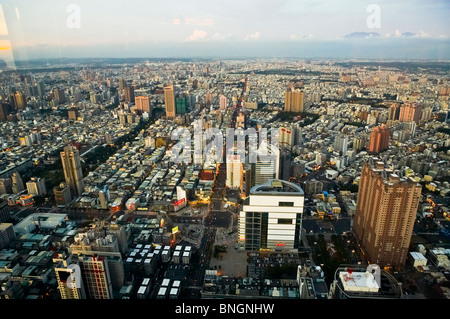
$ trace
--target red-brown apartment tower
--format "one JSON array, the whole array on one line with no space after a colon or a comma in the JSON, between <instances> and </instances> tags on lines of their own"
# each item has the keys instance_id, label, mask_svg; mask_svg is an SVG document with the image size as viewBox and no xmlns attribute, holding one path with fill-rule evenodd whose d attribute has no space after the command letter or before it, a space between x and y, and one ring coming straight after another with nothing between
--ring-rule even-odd
<instances>
[{"instance_id":1,"label":"red-brown apartment tower","mask_svg":"<svg viewBox=\"0 0 450 319\"><path fill-rule=\"evenodd\" d=\"M402 122L412 122L419 123L421 119L422 113L422 107L417 103L404 103L400 108L399 121Z\"/></svg>"},{"instance_id":2,"label":"red-brown apartment tower","mask_svg":"<svg viewBox=\"0 0 450 319\"><path fill-rule=\"evenodd\" d=\"M377 154L383 151L388 149L389 145L389 143L390 133L388 127L385 125L375 127L372 131L371 130L368 152L372 154Z\"/></svg>"},{"instance_id":3,"label":"red-brown apartment tower","mask_svg":"<svg viewBox=\"0 0 450 319\"><path fill-rule=\"evenodd\" d=\"M152 114L152 109L151 100L149 96L136 96L135 99L136 112L139 114L146 112L151 116Z\"/></svg>"},{"instance_id":4,"label":"red-brown apartment tower","mask_svg":"<svg viewBox=\"0 0 450 319\"><path fill-rule=\"evenodd\" d=\"M384 162L377 162L377 159L372 159L363 166L360 179L356 210L354 218L353 231L363 249L365 256L370 263L377 264L381 267L386 267L396 269L402 269L406 262L422 188L418 183L411 178L401 178L385 167Z\"/></svg>"}]
</instances>

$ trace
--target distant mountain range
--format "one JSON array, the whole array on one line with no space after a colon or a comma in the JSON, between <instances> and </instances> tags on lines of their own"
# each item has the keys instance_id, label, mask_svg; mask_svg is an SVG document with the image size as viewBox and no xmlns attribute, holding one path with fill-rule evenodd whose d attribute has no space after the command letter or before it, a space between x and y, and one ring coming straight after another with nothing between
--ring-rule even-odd
<instances>
[{"instance_id":1,"label":"distant mountain range","mask_svg":"<svg viewBox=\"0 0 450 319\"><path fill-rule=\"evenodd\" d=\"M401 36L406 37L412 37L417 35L416 33L408 32L404 32L406 33L402 33Z\"/></svg>"},{"instance_id":2,"label":"distant mountain range","mask_svg":"<svg viewBox=\"0 0 450 319\"><path fill-rule=\"evenodd\" d=\"M351 39L357 39L375 37L380 37L380 34L376 32L355 32L348 34L344 36L344 38Z\"/></svg>"}]
</instances>

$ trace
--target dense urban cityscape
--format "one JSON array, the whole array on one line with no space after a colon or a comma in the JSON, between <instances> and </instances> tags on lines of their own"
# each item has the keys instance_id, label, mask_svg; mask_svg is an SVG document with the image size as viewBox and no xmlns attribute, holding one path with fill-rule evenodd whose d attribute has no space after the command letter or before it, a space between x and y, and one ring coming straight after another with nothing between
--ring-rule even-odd
<instances>
[{"instance_id":1,"label":"dense urban cityscape","mask_svg":"<svg viewBox=\"0 0 450 319\"><path fill-rule=\"evenodd\" d=\"M114 302L101 310L138 310L173 316L199 316L272 315L291 314L310 303L320 312L336 308L316 306L335 302L363 307L365 302L412 302L450 299L450 37L448 23L449 2L439 0L426 5L420 1L401 2L333 1L302 0L209 2L204 0L160 2L148 1L99 3L84 0L36 2L7 0L0 5L0 295L3 305L22 311L37 311L25 302L63 314L78 308L66 302Z\"/></svg>"},{"instance_id":2,"label":"dense urban cityscape","mask_svg":"<svg viewBox=\"0 0 450 319\"><path fill-rule=\"evenodd\" d=\"M272 59L238 60L132 61L124 63L106 59L95 61L70 61L23 71L15 70L1 72L1 239L1 299L199 299L236 298L327 299L358 298L440 299L449 297L450 145L448 64L413 62L366 62ZM172 155L180 141L172 140L175 128L184 127L194 135L194 126L200 122L204 132L213 127L224 133L228 129L269 128L278 133L278 145L271 145L270 160L230 157L213 163L205 153L188 163L176 163ZM200 140L203 150L210 141L205 134ZM379 266L374 273L367 270L374 264Z\"/></svg>"}]
</instances>

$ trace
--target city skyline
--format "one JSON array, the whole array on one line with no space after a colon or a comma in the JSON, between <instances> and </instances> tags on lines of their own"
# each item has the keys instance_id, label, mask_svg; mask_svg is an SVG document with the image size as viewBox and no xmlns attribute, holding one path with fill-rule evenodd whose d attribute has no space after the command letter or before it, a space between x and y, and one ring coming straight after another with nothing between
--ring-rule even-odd
<instances>
[{"instance_id":1,"label":"city skyline","mask_svg":"<svg viewBox=\"0 0 450 319\"><path fill-rule=\"evenodd\" d=\"M46 300L85 299L145 300L144 307L166 311L164 315L185 314L266 314L297 309L305 300L348 299L430 300L450 298L450 38L449 1L289 0L169 1L5 0L0 5L0 299Z\"/></svg>"},{"instance_id":2,"label":"city skyline","mask_svg":"<svg viewBox=\"0 0 450 319\"><path fill-rule=\"evenodd\" d=\"M448 277L448 237L450 197L448 82L448 63L409 62L405 63L373 63L344 61L272 59L222 60L107 61L89 64L75 58L68 67L44 67L2 72L0 91L2 109L1 128L0 227L0 263L15 276L4 273L0 298L176 299L213 299L225 296L242 297L242 291L235 284L246 286L251 296L288 299L380 298L409 299L433 299L444 295ZM381 282L369 287L357 277L365 274L369 264L382 267ZM383 257L383 249L371 246L375 233L392 252L397 250L396 233L402 236L402 254ZM389 169L368 184L365 171L370 160ZM362 223L379 204L380 217L374 225ZM416 185L414 195L402 187L405 179ZM248 134L248 143L231 133L239 129ZM181 163L176 154L181 148L191 158ZM178 139L172 134L180 129L193 139ZM409 205L406 223L400 223L404 204ZM385 131L377 141L370 136L378 127ZM239 158L219 154L228 149L238 153ZM432 286L421 285L431 277L440 279ZM42 290L21 286L20 282L31 282ZM286 94L289 89L295 89L299 99ZM351 277L359 287L348 286ZM19 246L23 259L15 258ZM94 281L91 270L99 271ZM282 282L290 282L288 290Z\"/></svg>"}]
</instances>

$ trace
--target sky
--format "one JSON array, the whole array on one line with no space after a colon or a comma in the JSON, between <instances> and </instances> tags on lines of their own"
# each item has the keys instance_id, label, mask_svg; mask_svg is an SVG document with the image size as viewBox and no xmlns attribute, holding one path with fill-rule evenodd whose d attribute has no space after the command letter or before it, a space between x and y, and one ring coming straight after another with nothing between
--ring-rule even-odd
<instances>
[{"instance_id":1,"label":"sky","mask_svg":"<svg viewBox=\"0 0 450 319\"><path fill-rule=\"evenodd\" d=\"M221 56L225 57L266 56L360 58L395 58L450 59L450 1L446 0L252 0L61 0L2 0L0 10L0 58L26 59L60 57L195 57Z\"/></svg>"}]
</instances>

